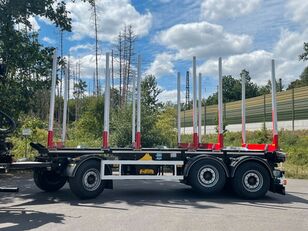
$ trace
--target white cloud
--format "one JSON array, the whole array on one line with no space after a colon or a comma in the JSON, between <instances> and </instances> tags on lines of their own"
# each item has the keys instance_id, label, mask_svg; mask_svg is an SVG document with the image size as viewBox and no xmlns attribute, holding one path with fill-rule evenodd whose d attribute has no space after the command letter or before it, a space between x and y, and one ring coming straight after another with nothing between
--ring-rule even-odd
<instances>
[{"instance_id":1,"label":"white cloud","mask_svg":"<svg viewBox=\"0 0 308 231\"><path fill-rule=\"evenodd\" d=\"M70 59L71 65L74 72L76 68L76 64L77 66L80 61L80 74L81 78L93 78L93 76L95 72L95 55L89 54L81 57L71 56ZM99 74L100 78L103 78L105 75L105 55L98 55L99 69Z\"/></svg>"},{"instance_id":2,"label":"white cloud","mask_svg":"<svg viewBox=\"0 0 308 231\"><path fill-rule=\"evenodd\" d=\"M291 81L293 81L298 78L299 78L300 73L301 74L305 67L305 64L302 62L297 61L299 60L294 60L282 61L278 60L278 62L276 66L276 77L277 81L280 77L282 80L284 85L288 85Z\"/></svg>"},{"instance_id":3,"label":"white cloud","mask_svg":"<svg viewBox=\"0 0 308 231\"><path fill-rule=\"evenodd\" d=\"M238 77L241 71L241 70L245 69L249 71L253 81L259 84L265 84L270 77L270 61L273 57L272 53L262 50L258 50L250 53L245 53L231 56L227 58L222 60L223 71L222 69L223 75L231 75L235 77ZM197 71L202 73L204 75L214 76L217 81L218 77L218 59L210 59L197 68Z\"/></svg>"},{"instance_id":4,"label":"white cloud","mask_svg":"<svg viewBox=\"0 0 308 231\"><path fill-rule=\"evenodd\" d=\"M261 0L203 0L202 4L201 5L201 18L206 20L213 19L211 20L216 20L222 18L236 18L236 17L250 13L258 7L259 7Z\"/></svg>"},{"instance_id":5,"label":"white cloud","mask_svg":"<svg viewBox=\"0 0 308 231\"><path fill-rule=\"evenodd\" d=\"M151 74L156 76L158 78L164 75L169 75L174 73L174 65L172 61L173 61L173 57L171 54L165 53L161 53L156 56L154 61L151 64L149 68L146 72L147 74Z\"/></svg>"},{"instance_id":6,"label":"white cloud","mask_svg":"<svg viewBox=\"0 0 308 231\"><path fill-rule=\"evenodd\" d=\"M177 103L177 92L176 88L175 90L169 90L161 89L164 91L158 96L158 100L161 102L167 102L169 101L173 103ZM181 91L181 101L182 103L185 102L185 91Z\"/></svg>"},{"instance_id":7,"label":"white cloud","mask_svg":"<svg viewBox=\"0 0 308 231\"><path fill-rule=\"evenodd\" d=\"M305 32L303 35L298 33L286 31L285 30L281 33L281 37L274 48L273 52L270 52L262 50L257 50L252 52L229 56L228 58L223 59L223 75L227 75L229 74L237 78L242 69L245 69L249 71L253 81L259 85L266 84L271 77L271 59L276 59L276 79L281 78L285 85L298 78L304 69L305 67L305 63L298 61L298 54L300 54L303 44L302 40L305 36ZM210 59L198 67L198 72L201 72L206 75L213 76L217 82L218 70L218 60Z\"/></svg>"},{"instance_id":8,"label":"white cloud","mask_svg":"<svg viewBox=\"0 0 308 231\"><path fill-rule=\"evenodd\" d=\"M287 15L289 15L293 21L304 25L308 25L308 13L307 15L308 9L308 1L304 0L288 0L286 5Z\"/></svg>"},{"instance_id":9,"label":"white cloud","mask_svg":"<svg viewBox=\"0 0 308 231\"><path fill-rule=\"evenodd\" d=\"M82 54L80 52L77 54L71 54L70 58L70 62L72 71L76 72L76 67L78 70L78 66L80 62L80 75L82 79L87 79L85 78L92 79L95 72L95 54L86 53ZM101 81L105 78L105 74L106 58L105 54L98 54L98 63L99 77ZM119 63L117 59L115 57L114 62L114 78L118 80ZM111 70L111 55L110 58L110 62L109 67L110 65L110 72ZM67 56L66 59L68 58Z\"/></svg>"},{"instance_id":10,"label":"white cloud","mask_svg":"<svg viewBox=\"0 0 308 231\"><path fill-rule=\"evenodd\" d=\"M40 28L39 24L38 24L36 19L34 18L36 17L30 16L29 19L28 19L32 27L33 32L34 31L38 31Z\"/></svg>"},{"instance_id":11,"label":"white cloud","mask_svg":"<svg viewBox=\"0 0 308 231\"><path fill-rule=\"evenodd\" d=\"M52 25L53 24L52 21L49 21L51 20L45 17L40 16L39 18L38 16L39 21L43 22L48 25Z\"/></svg>"},{"instance_id":12,"label":"white cloud","mask_svg":"<svg viewBox=\"0 0 308 231\"><path fill-rule=\"evenodd\" d=\"M43 37L42 40L43 41L49 44L54 44L57 42L55 40L48 37Z\"/></svg>"},{"instance_id":13,"label":"white cloud","mask_svg":"<svg viewBox=\"0 0 308 231\"><path fill-rule=\"evenodd\" d=\"M280 64L277 68L277 73L285 82L289 82L294 80L299 77L302 72L306 66L304 62L299 61L299 54L303 53L303 44L307 41L308 35L308 29L307 29L300 33L298 32L293 32L285 29L281 31L279 42L278 40L273 50L275 56Z\"/></svg>"},{"instance_id":14,"label":"white cloud","mask_svg":"<svg viewBox=\"0 0 308 231\"><path fill-rule=\"evenodd\" d=\"M79 52L81 51L79 50L88 51L92 51L94 49L94 45L93 44L89 44L90 43L86 44L81 44L74 46L69 49L70 53L73 53L78 51Z\"/></svg>"},{"instance_id":15,"label":"white cloud","mask_svg":"<svg viewBox=\"0 0 308 231\"><path fill-rule=\"evenodd\" d=\"M219 25L210 23L203 21L204 22L199 22L184 24L178 24L166 30L161 32L156 36L156 40L163 45L167 46L169 49L173 49L177 51L176 58L179 59L191 59L192 56L196 56L199 58L207 58L212 57L223 56L240 53L244 52L248 50L252 43L252 38L247 35L237 35L225 32L223 27Z\"/></svg>"},{"instance_id":16,"label":"white cloud","mask_svg":"<svg viewBox=\"0 0 308 231\"><path fill-rule=\"evenodd\" d=\"M141 37L148 34L150 28L152 24L152 16L150 12L143 14L139 13L134 7L129 0L100 0L96 1L98 25L98 36L99 40L113 42L117 39L118 33L122 30L125 25L132 25L134 31L137 36ZM71 12L72 24L72 29L73 33L72 38L74 40L79 40L88 37L95 38L94 27L94 18L91 7L89 3L80 1L81 2L71 2L67 3L67 9Z\"/></svg>"},{"instance_id":17,"label":"white cloud","mask_svg":"<svg viewBox=\"0 0 308 231\"><path fill-rule=\"evenodd\" d=\"M298 58L299 54L303 53L303 45L305 41L306 43L308 36L308 29L307 29L300 33L301 32L294 32L284 29L281 32L279 40L276 44L274 48L274 52L277 57L290 60L298 60Z\"/></svg>"}]
</instances>

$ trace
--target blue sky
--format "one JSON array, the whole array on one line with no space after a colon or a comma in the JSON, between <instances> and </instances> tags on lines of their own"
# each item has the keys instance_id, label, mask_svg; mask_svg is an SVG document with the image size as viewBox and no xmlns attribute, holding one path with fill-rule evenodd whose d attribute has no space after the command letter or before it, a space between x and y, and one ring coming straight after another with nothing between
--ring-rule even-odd
<instances>
[{"instance_id":1,"label":"blue sky","mask_svg":"<svg viewBox=\"0 0 308 231\"><path fill-rule=\"evenodd\" d=\"M138 38L135 49L143 58L143 73L153 74L157 77L159 86L165 91L161 94L161 101L176 101L176 73L181 71L182 79L182 92L184 97L184 73L191 68L192 56L197 56L197 72L202 73L203 89L206 88L206 97L217 89L217 60L220 55L223 59L223 75L231 74L236 77L244 67L250 72L253 81L259 84L265 84L270 77L270 59L276 59L276 66L277 78L281 78L285 85L298 77L305 67L304 63L298 61L298 56L302 51L304 41L308 42L308 1L295 0L157 0L97 0L99 28L100 66L100 76L102 84L104 79L105 52L110 51L114 45L116 37L121 29L126 25L132 24ZM72 16L72 33L64 33L64 55L70 53L72 62L77 62L80 58L81 66L81 77L87 81L91 89L92 79L94 68L94 41L93 18L89 4L79 1L75 3L68 2L67 6ZM35 29L40 31L40 39L44 45L59 47L60 35L58 29L44 18L31 18Z\"/></svg>"}]
</instances>

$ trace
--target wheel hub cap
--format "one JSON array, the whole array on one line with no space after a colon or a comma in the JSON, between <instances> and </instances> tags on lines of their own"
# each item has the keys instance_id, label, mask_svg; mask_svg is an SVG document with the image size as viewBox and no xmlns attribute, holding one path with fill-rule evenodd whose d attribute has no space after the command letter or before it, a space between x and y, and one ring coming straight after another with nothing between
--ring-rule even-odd
<instances>
[{"instance_id":1,"label":"wheel hub cap","mask_svg":"<svg viewBox=\"0 0 308 231\"><path fill-rule=\"evenodd\" d=\"M243 183L246 190L251 192L255 192L259 190L263 185L263 179L262 175L258 172L254 171L248 171L250 172L246 172L243 176Z\"/></svg>"},{"instance_id":2,"label":"wheel hub cap","mask_svg":"<svg viewBox=\"0 0 308 231\"><path fill-rule=\"evenodd\" d=\"M215 168L207 166L201 169L200 170L198 176L199 179L198 179L201 184L206 187L212 187L218 182L219 176L218 172Z\"/></svg>"},{"instance_id":3,"label":"wheel hub cap","mask_svg":"<svg viewBox=\"0 0 308 231\"><path fill-rule=\"evenodd\" d=\"M94 191L95 190L99 187L100 183L100 175L98 170L96 169L90 169L84 174L83 179L83 186L84 186L86 190L90 191Z\"/></svg>"}]
</instances>

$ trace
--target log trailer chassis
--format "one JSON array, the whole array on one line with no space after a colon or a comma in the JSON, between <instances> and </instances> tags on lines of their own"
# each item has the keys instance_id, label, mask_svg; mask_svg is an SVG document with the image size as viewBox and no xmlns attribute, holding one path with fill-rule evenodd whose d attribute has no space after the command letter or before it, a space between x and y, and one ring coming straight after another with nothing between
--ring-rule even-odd
<instances>
[{"instance_id":1,"label":"log trailer chassis","mask_svg":"<svg viewBox=\"0 0 308 231\"><path fill-rule=\"evenodd\" d=\"M88 199L97 197L105 188L113 189L113 180L128 179L134 180L141 179L176 179L183 183L187 184L197 191L206 194L216 193L223 189L227 182L231 184L233 189L239 196L249 199L255 199L264 196L269 190L276 193L285 194L285 186L284 172L275 168L278 164L285 161L285 154L279 150L278 143L276 100L276 85L272 84L272 102L273 140L272 144L250 144L246 142L245 125L245 80L243 76L242 81L242 147L224 147L223 143L222 94L222 61L219 57L218 66L219 83L218 94L218 143L201 143L201 73L197 84L196 57L193 58L193 130L192 143L181 143L180 92L180 74L178 73L177 89L178 115L177 123L178 135L178 148L142 148L140 123L141 115L140 95L141 89L140 83L141 79L141 56L138 56L137 75L137 88L135 84L135 73L133 77L133 85L132 148L109 148L109 135L110 79L109 60L109 53L106 54L106 71L104 117L104 130L102 136L102 148L68 148L64 146L66 127L67 87L65 87L64 98L63 131L61 143L53 143L53 122L56 82L56 71L57 67L55 50L53 60L52 83L48 137L48 147L35 143L31 143L32 147L37 150L39 154L34 162L13 162L10 157L1 159L0 168L8 169L22 169L29 168L33 169L34 182L42 190L50 192L60 190L68 180L71 191L80 199ZM275 83L275 63L272 59L272 83ZM197 101L197 85L200 87ZM64 85L68 86L66 78ZM136 104L137 100L137 114L136 111ZM137 123L134 121L137 116Z\"/></svg>"}]
</instances>

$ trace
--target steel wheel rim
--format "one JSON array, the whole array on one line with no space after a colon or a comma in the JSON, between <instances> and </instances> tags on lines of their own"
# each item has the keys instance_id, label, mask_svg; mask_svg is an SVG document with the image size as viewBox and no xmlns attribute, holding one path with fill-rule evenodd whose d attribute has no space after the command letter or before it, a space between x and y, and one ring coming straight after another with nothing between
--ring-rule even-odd
<instances>
[{"instance_id":1,"label":"steel wheel rim","mask_svg":"<svg viewBox=\"0 0 308 231\"><path fill-rule=\"evenodd\" d=\"M82 181L83 187L88 191L95 191L99 187L101 182L100 175L99 171L97 169L91 168L93 169L88 169L83 176Z\"/></svg>"},{"instance_id":2,"label":"steel wheel rim","mask_svg":"<svg viewBox=\"0 0 308 231\"><path fill-rule=\"evenodd\" d=\"M246 190L250 192L256 192L260 190L262 188L263 184L263 177L261 173L260 175L260 172L254 170L250 170L244 173L246 174L243 174L242 181L242 182L245 189Z\"/></svg>"},{"instance_id":3,"label":"steel wheel rim","mask_svg":"<svg viewBox=\"0 0 308 231\"><path fill-rule=\"evenodd\" d=\"M219 174L218 170L215 167L208 165L204 166L198 171L198 180L201 185L208 188L215 186L219 180Z\"/></svg>"}]
</instances>

